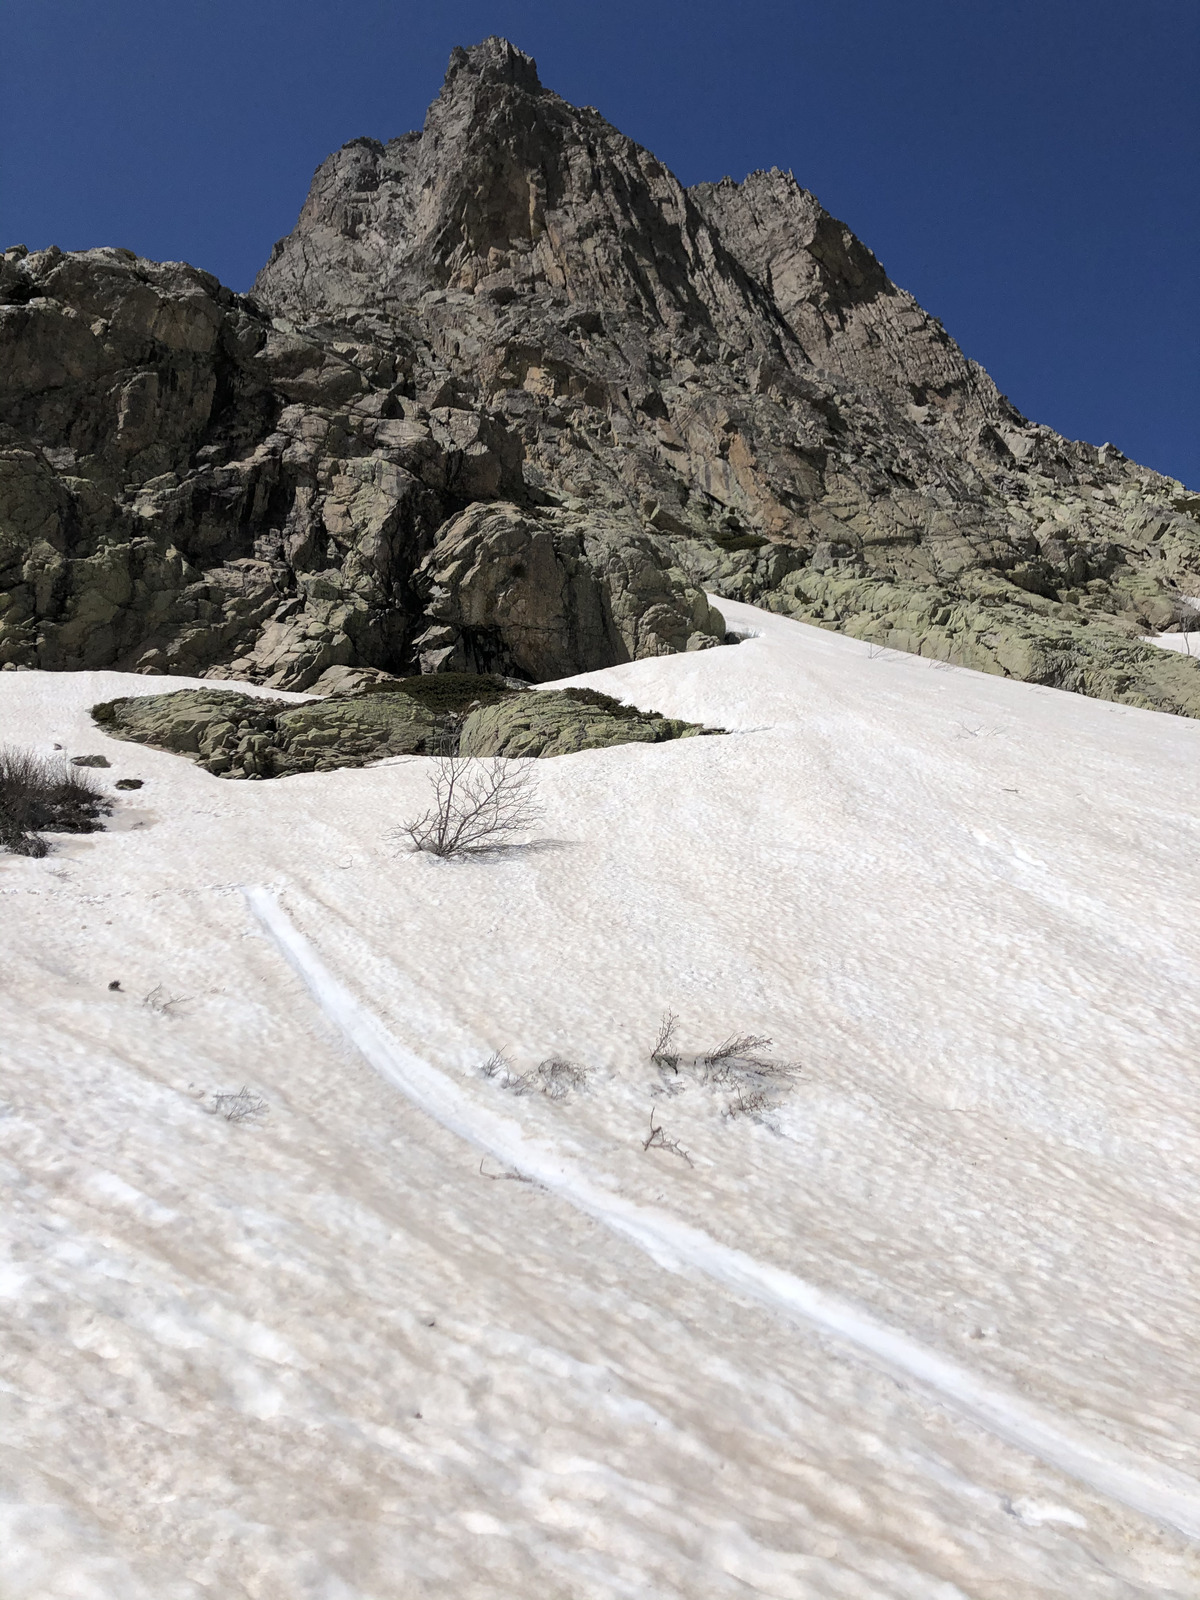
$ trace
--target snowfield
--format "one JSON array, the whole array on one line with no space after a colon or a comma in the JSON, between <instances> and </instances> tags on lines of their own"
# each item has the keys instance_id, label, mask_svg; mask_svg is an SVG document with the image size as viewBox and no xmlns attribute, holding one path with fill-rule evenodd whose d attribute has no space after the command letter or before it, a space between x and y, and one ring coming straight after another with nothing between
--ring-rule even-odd
<instances>
[{"instance_id":1,"label":"snowfield","mask_svg":"<svg viewBox=\"0 0 1200 1600\"><path fill-rule=\"evenodd\" d=\"M236 784L96 730L87 708L120 693L163 693L187 681L102 674L0 674L0 742L109 757L102 781L138 776L106 833L58 842L44 861L0 856L0 1596L5 1600L359 1600L741 1596L1001 1600L1200 1596L1200 1073L1196 1072L1199 724L936 665L720 601L741 646L631 664L580 681L731 736L590 752L535 765L545 821L532 845L455 863L403 853L387 834L428 803L428 762ZM764 1121L728 1116L729 1091L654 1068L647 1056L668 1007L687 1053L753 1032L801 1070ZM479 1068L498 1049L519 1073L557 1056L587 1069L588 1083L562 1100L511 1091ZM213 1107L244 1086L265 1109L231 1121ZM644 1145L652 1114L691 1159Z\"/></svg>"}]
</instances>

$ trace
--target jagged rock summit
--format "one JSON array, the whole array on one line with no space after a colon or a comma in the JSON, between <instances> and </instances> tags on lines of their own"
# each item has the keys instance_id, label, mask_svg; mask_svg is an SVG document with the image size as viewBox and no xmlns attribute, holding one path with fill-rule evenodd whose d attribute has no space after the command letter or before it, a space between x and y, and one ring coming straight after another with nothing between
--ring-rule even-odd
<instances>
[{"instance_id":1,"label":"jagged rock summit","mask_svg":"<svg viewBox=\"0 0 1200 1600\"><path fill-rule=\"evenodd\" d=\"M149 263L122 251L5 253L0 284L0 659L17 666L123 668L229 677L318 692L347 669L492 672L537 681L651 654L719 645L725 626L706 589L904 649L1158 709L1200 714L1200 665L1142 642L1141 634L1200 625L1200 498L1107 447L1074 443L1024 419L854 236L789 175L776 171L687 188L592 108L575 109L541 84L534 62L503 39L454 52L421 133L352 141L319 167L298 223L242 298L190 267Z\"/></svg>"}]
</instances>

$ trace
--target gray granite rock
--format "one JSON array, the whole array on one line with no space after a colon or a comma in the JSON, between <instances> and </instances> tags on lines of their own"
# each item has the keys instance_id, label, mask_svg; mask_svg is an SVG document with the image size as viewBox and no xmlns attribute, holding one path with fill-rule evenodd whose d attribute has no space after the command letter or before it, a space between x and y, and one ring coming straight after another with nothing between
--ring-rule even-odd
<instances>
[{"instance_id":1,"label":"gray granite rock","mask_svg":"<svg viewBox=\"0 0 1200 1600\"><path fill-rule=\"evenodd\" d=\"M6 252L0 264L0 666L123 669L249 680L288 689L366 681L337 674L490 671L536 680L721 641L725 624L704 590L972 666L1196 715L1200 662L1142 646L1142 633L1196 628L1200 573L1200 496L1105 447L1069 441L1023 417L852 233L788 174L772 171L688 188L593 109L573 107L542 85L533 61L501 39L456 52L422 129L386 143L358 138L321 164L294 232L278 244L249 297L235 295L204 273L114 250Z\"/></svg>"}]
</instances>

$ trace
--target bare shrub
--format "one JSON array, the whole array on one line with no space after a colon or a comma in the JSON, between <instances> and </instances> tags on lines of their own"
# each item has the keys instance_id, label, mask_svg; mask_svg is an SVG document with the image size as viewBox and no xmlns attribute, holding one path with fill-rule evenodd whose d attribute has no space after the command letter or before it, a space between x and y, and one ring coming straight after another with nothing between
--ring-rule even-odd
<instances>
[{"instance_id":1,"label":"bare shrub","mask_svg":"<svg viewBox=\"0 0 1200 1600\"><path fill-rule=\"evenodd\" d=\"M45 758L27 751L7 747L0 750L0 848L32 857L45 857L49 848L39 834L44 831L82 833L98 831L103 825L101 816L111 811L112 805L89 775L58 757Z\"/></svg>"},{"instance_id":2,"label":"bare shrub","mask_svg":"<svg viewBox=\"0 0 1200 1600\"><path fill-rule=\"evenodd\" d=\"M764 1089L748 1090L738 1086L727 1104L723 1115L731 1121L744 1117L756 1122L764 1122L779 1106L779 1101L776 1095Z\"/></svg>"},{"instance_id":3,"label":"bare shrub","mask_svg":"<svg viewBox=\"0 0 1200 1600\"><path fill-rule=\"evenodd\" d=\"M734 1118L747 1116L760 1120L776 1109L801 1070L793 1063L775 1060L766 1054L773 1042L769 1036L735 1032L707 1052L691 1054L679 1052L674 1042L678 1018L670 1010L664 1014L650 1059L665 1076L650 1092L673 1095L683 1091L686 1078L705 1087L732 1091L723 1115Z\"/></svg>"},{"instance_id":4,"label":"bare shrub","mask_svg":"<svg viewBox=\"0 0 1200 1600\"><path fill-rule=\"evenodd\" d=\"M742 1082L758 1082L791 1075L791 1069L759 1054L773 1043L768 1036L743 1034L730 1036L715 1049L696 1059L696 1070L702 1082L717 1085L725 1085Z\"/></svg>"},{"instance_id":5,"label":"bare shrub","mask_svg":"<svg viewBox=\"0 0 1200 1600\"><path fill-rule=\"evenodd\" d=\"M161 983L155 985L143 998L143 1005L157 1014L167 1016L172 1015L175 1008L186 1003L189 997L183 996L170 996Z\"/></svg>"},{"instance_id":6,"label":"bare shrub","mask_svg":"<svg viewBox=\"0 0 1200 1600\"><path fill-rule=\"evenodd\" d=\"M532 769L527 761L500 758L480 759L447 754L436 758L433 806L415 821L402 825L394 835L409 842L412 849L447 859L500 846L535 825L542 811L534 796Z\"/></svg>"},{"instance_id":7,"label":"bare shrub","mask_svg":"<svg viewBox=\"0 0 1200 1600\"><path fill-rule=\"evenodd\" d=\"M574 1090L586 1087L588 1075L586 1069L572 1062L555 1058L551 1058L538 1064L533 1073L537 1086L544 1095L553 1100L564 1099Z\"/></svg>"},{"instance_id":8,"label":"bare shrub","mask_svg":"<svg viewBox=\"0 0 1200 1600\"><path fill-rule=\"evenodd\" d=\"M678 1156L687 1162L690 1167L695 1167L690 1155L679 1143L676 1139L667 1136L661 1125L655 1123L655 1114L652 1107L650 1115L650 1128L648 1136L643 1142L643 1150L660 1149Z\"/></svg>"},{"instance_id":9,"label":"bare shrub","mask_svg":"<svg viewBox=\"0 0 1200 1600\"><path fill-rule=\"evenodd\" d=\"M773 1041L770 1037L745 1034L730 1035L723 1043L704 1057L705 1062L711 1066L728 1061L753 1061L758 1064L755 1052L771 1046Z\"/></svg>"},{"instance_id":10,"label":"bare shrub","mask_svg":"<svg viewBox=\"0 0 1200 1600\"><path fill-rule=\"evenodd\" d=\"M482 1066L480 1070L483 1076L518 1095L540 1093L555 1101L565 1100L572 1091L586 1087L589 1075L587 1069L575 1063L559 1058L547 1058L526 1073L516 1074L501 1052L494 1052Z\"/></svg>"},{"instance_id":11,"label":"bare shrub","mask_svg":"<svg viewBox=\"0 0 1200 1600\"><path fill-rule=\"evenodd\" d=\"M518 1094L541 1093L551 1100L558 1101L565 1100L572 1091L586 1086L588 1075L586 1069L574 1063L556 1058L548 1058L526 1073L509 1079L507 1085Z\"/></svg>"},{"instance_id":12,"label":"bare shrub","mask_svg":"<svg viewBox=\"0 0 1200 1600\"><path fill-rule=\"evenodd\" d=\"M265 1116L269 1108L265 1100L249 1091L244 1084L240 1091L232 1092L214 1093L208 1096L205 1108L211 1115L218 1115L231 1122L256 1121Z\"/></svg>"},{"instance_id":13,"label":"bare shrub","mask_svg":"<svg viewBox=\"0 0 1200 1600\"><path fill-rule=\"evenodd\" d=\"M677 1074L679 1057L672 1049L675 1032L679 1020L676 1014L668 1009L662 1016L654 1045L650 1053L651 1062L661 1067L668 1067Z\"/></svg>"}]
</instances>

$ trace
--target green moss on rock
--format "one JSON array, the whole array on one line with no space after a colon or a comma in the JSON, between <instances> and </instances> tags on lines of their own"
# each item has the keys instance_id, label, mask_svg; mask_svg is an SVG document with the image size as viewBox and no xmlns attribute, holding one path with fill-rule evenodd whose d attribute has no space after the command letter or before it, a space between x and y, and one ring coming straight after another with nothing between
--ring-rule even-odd
<instances>
[{"instance_id":1,"label":"green moss on rock","mask_svg":"<svg viewBox=\"0 0 1200 1600\"><path fill-rule=\"evenodd\" d=\"M299 704L264 698L218 687L116 699L93 707L93 719L111 735L193 757L206 771L227 778L275 778L295 773L358 766L393 756L447 754L547 756L629 742L658 742L706 730L628 706L586 687L540 693L521 690L499 678L459 673L367 684L355 691Z\"/></svg>"},{"instance_id":2,"label":"green moss on rock","mask_svg":"<svg viewBox=\"0 0 1200 1600\"><path fill-rule=\"evenodd\" d=\"M463 755L519 757L550 757L633 742L654 743L716 731L651 712L642 712L593 690L574 688L558 691L542 691L525 695L471 712L464 723L460 747Z\"/></svg>"},{"instance_id":3,"label":"green moss on rock","mask_svg":"<svg viewBox=\"0 0 1200 1600\"><path fill-rule=\"evenodd\" d=\"M299 705L216 689L193 690L110 701L92 709L95 720L112 735L195 757L201 766L220 777L265 778L358 765L396 755L424 753L435 738L438 720L411 695L354 694Z\"/></svg>"}]
</instances>

